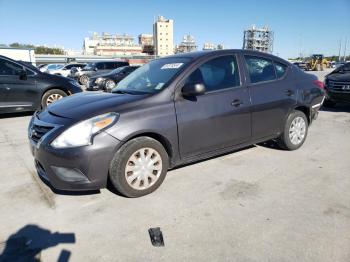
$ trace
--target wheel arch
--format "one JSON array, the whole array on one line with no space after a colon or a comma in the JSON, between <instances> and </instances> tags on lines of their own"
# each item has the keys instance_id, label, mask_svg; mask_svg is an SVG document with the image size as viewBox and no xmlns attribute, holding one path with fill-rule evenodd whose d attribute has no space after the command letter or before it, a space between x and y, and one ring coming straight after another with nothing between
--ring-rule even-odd
<instances>
[{"instance_id":1,"label":"wheel arch","mask_svg":"<svg viewBox=\"0 0 350 262\"><path fill-rule=\"evenodd\" d=\"M295 107L294 110L300 111L304 113L306 115L308 122L308 124L310 124L312 120L311 119L311 111L309 107L301 105L299 105Z\"/></svg>"}]
</instances>

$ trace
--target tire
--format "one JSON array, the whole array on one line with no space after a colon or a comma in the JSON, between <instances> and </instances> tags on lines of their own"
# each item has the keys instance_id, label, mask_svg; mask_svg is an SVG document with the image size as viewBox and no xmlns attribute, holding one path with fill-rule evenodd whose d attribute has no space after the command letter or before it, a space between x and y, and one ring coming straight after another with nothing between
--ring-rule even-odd
<instances>
[{"instance_id":1,"label":"tire","mask_svg":"<svg viewBox=\"0 0 350 262\"><path fill-rule=\"evenodd\" d=\"M168 154L160 142L148 137L138 137L127 142L116 152L110 164L109 173L110 182L117 191L124 196L131 198L140 197L151 193L157 189L162 183L165 178L169 165L169 161ZM141 153L147 158L141 159ZM142 161L146 161L143 163L139 163ZM150 156L149 160L146 159ZM155 164L149 164L153 162ZM147 185L145 184L147 180Z\"/></svg>"},{"instance_id":2,"label":"tire","mask_svg":"<svg viewBox=\"0 0 350 262\"><path fill-rule=\"evenodd\" d=\"M67 96L67 95L63 90L57 89L51 89L53 90L49 90L43 94L41 104L42 108L45 108L52 103L62 98Z\"/></svg>"},{"instance_id":3,"label":"tire","mask_svg":"<svg viewBox=\"0 0 350 262\"><path fill-rule=\"evenodd\" d=\"M279 147L285 150L289 150L290 151L295 150L301 147L305 141L307 136L308 130L308 122L307 118L304 113L300 111L294 110L295 111L291 112L286 121L285 124L284 130L280 137L277 139L277 143ZM300 125L298 128L298 123L300 123ZM295 130L293 134L292 129Z\"/></svg>"},{"instance_id":4,"label":"tire","mask_svg":"<svg viewBox=\"0 0 350 262\"><path fill-rule=\"evenodd\" d=\"M79 83L82 85L86 86L87 85L89 81L89 77L86 75L81 75L79 78Z\"/></svg>"},{"instance_id":5,"label":"tire","mask_svg":"<svg viewBox=\"0 0 350 262\"><path fill-rule=\"evenodd\" d=\"M109 79L110 80L106 80L104 84L105 89L107 92L111 92L111 91L116 85L114 81Z\"/></svg>"},{"instance_id":6,"label":"tire","mask_svg":"<svg viewBox=\"0 0 350 262\"><path fill-rule=\"evenodd\" d=\"M323 106L326 107L332 108L336 106L336 102L335 102L331 100L328 100L328 99L324 101Z\"/></svg>"}]
</instances>

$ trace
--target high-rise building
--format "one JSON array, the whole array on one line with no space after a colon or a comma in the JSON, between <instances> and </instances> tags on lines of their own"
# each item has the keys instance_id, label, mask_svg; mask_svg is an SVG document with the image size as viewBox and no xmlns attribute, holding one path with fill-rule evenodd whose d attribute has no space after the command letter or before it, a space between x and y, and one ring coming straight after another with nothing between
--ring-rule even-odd
<instances>
[{"instance_id":1,"label":"high-rise building","mask_svg":"<svg viewBox=\"0 0 350 262\"><path fill-rule=\"evenodd\" d=\"M154 23L153 28L154 43L155 53L156 55L161 56L171 55L174 53L173 34L173 20L169 19L165 19L163 16L159 16L156 22Z\"/></svg>"},{"instance_id":2,"label":"high-rise building","mask_svg":"<svg viewBox=\"0 0 350 262\"><path fill-rule=\"evenodd\" d=\"M244 31L243 45L243 49L257 50L258 51L272 53L273 49L273 47L274 33L266 26L262 28L258 28L254 25Z\"/></svg>"}]
</instances>

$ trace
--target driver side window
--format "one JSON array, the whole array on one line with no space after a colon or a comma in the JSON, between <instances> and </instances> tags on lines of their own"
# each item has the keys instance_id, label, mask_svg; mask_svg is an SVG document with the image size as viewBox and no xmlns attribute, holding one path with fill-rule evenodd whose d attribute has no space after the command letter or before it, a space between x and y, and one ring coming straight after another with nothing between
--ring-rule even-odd
<instances>
[{"instance_id":1,"label":"driver side window","mask_svg":"<svg viewBox=\"0 0 350 262\"><path fill-rule=\"evenodd\" d=\"M23 70L23 67L21 66L6 60L0 59L0 76L14 75L18 75L18 72L21 70Z\"/></svg>"},{"instance_id":2,"label":"driver side window","mask_svg":"<svg viewBox=\"0 0 350 262\"><path fill-rule=\"evenodd\" d=\"M198 68L187 78L186 83L196 84L199 83L204 83L207 92L219 90L229 88L236 87L240 85L240 81L237 62L234 55L230 55L228 56L222 56L208 61L203 64Z\"/></svg>"}]
</instances>

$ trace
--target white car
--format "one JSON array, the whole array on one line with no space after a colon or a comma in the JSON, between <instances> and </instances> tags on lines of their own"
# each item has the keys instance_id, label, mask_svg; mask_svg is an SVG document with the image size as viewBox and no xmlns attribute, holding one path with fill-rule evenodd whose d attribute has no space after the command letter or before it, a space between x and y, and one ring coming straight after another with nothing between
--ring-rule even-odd
<instances>
[{"instance_id":1,"label":"white car","mask_svg":"<svg viewBox=\"0 0 350 262\"><path fill-rule=\"evenodd\" d=\"M48 72L50 70L55 70L60 68L64 66L60 64L46 64L48 65L40 66L39 69L41 72Z\"/></svg>"},{"instance_id":2,"label":"white car","mask_svg":"<svg viewBox=\"0 0 350 262\"><path fill-rule=\"evenodd\" d=\"M46 72L52 74L56 75L60 75L66 77L68 77L70 74L72 68L74 67L78 69L78 70L84 67L86 65L82 63L71 63L59 68L51 70L49 70Z\"/></svg>"}]
</instances>

